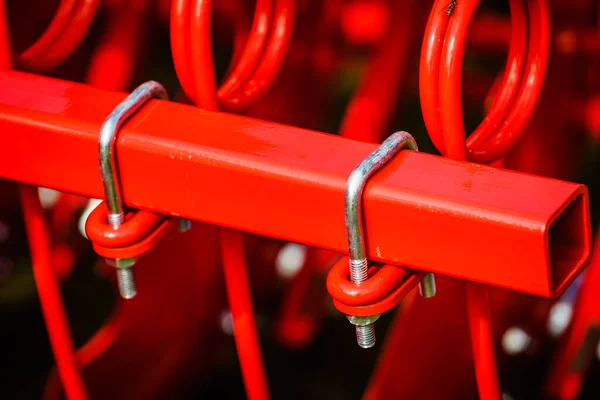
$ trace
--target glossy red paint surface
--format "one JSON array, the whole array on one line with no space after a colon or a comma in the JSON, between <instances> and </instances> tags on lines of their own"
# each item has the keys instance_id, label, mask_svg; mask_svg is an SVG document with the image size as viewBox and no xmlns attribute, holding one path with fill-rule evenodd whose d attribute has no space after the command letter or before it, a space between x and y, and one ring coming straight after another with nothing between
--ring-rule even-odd
<instances>
[{"instance_id":1,"label":"glossy red paint surface","mask_svg":"<svg viewBox=\"0 0 600 400\"><path fill-rule=\"evenodd\" d=\"M397 306L419 283L422 280L426 273L417 271L411 271L406 277L406 278L397 285L388 293L383 297L369 304L353 305L348 305L341 302L334 298L333 302L335 307L341 312L347 315L362 316L370 316L379 314L390 310Z\"/></svg>"},{"instance_id":2,"label":"glossy red paint surface","mask_svg":"<svg viewBox=\"0 0 600 400\"><path fill-rule=\"evenodd\" d=\"M163 101L151 101L142 113L133 117L123 128L117 144L125 200L129 207L199 220L260 234L346 252L346 239L343 218L343 194L347 177L356 164L373 150L375 146L304 130L240 117L205 111ZM589 255L590 232L586 190L584 186L410 152L400 155L367 186L364 203L370 259L547 296L557 296L574 277ZM1 149L0 175L6 178L47 186L92 197L101 197L102 190L96 159L97 137L102 119L124 96L71 83L12 72L1 72L0 81L8 87L10 94L0 94L0 126L12 145ZM561 245L563 234L573 239L576 246L565 252ZM556 220L559 235L551 240L548 230ZM422 252L423 239L437 247ZM30 157L45 168L36 168L27 161ZM470 244L458 239L465 235L473 238ZM481 260L489 260L488 268L480 268ZM206 187L211 187L212 196L205 196ZM505 251L525 247L527 252ZM200 126L205 126L203 135L196 134ZM73 161L79 166L75 172L71 167ZM55 154L69 154L68 159Z\"/></svg>"},{"instance_id":3,"label":"glossy red paint surface","mask_svg":"<svg viewBox=\"0 0 600 400\"><path fill-rule=\"evenodd\" d=\"M327 287L330 294L333 298L348 305L362 305L371 303L382 298L409 275L410 271L398 267L386 265L372 265L369 269L369 276L367 280L358 285L349 280L349 264L348 257L342 257L331 269L328 276Z\"/></svg>"},{"instance_id":4,"label":"glossy red paint surface","mask_svg":"<svg viewBox=\"0 0 600 400\"><path fill-rule=\"evenodd\" d=\"M334 306L341 312L347 315L362 316L376 315L388 311L397 305L422 279L426 274L422 272L408 270L399 267L388 265L374 265L369 268L369 275L367 280L358 284L352 282L349 277L349 264L348 257L343 257L330 269L327 279L327 289L333 300Z\"/></svg>"}]
</instances>

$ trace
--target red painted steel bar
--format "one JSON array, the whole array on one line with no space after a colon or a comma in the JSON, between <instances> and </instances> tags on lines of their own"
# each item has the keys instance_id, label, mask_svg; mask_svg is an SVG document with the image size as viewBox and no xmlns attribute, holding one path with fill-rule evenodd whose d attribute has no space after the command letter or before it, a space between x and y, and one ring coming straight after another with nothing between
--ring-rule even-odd
<instances>
[{"instance_id":1,"label":"red painted steel bar","mask_svg":"<svg viewBox=\"0 0 600 400\"><path fill-rule=\"evenodd\" d=\"M127 206L188 218L329 249L342 253L347 251L343 209L345 185L351 170L376 146L310 131L196 108L155 99L123 126L116 147ZM584 186L406 151L370 182L364 194L365 226L369 238L368 251L369 259L550 297L558 296L573 279L589 257L591 235L587 190ZM4 70L0 74L0 132L0 177L98 198L103 194L97 163L97 140L101 122L125 96L64 81Z\"/></svg>"}]
</instances>

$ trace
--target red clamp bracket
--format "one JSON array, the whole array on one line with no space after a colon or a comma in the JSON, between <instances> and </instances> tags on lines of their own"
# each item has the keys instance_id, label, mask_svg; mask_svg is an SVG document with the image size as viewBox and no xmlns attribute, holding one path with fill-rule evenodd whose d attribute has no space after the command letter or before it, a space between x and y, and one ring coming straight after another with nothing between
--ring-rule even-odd
<instances>
[{"instance_id":1,"label":"red clamp bracket","mask_svg":"<svg viewBox=\"0 0 600 400\"><path fill-rule=\"evenodd\" d=\"M418 273L387 265L369 269L363 224L362 207L362 195L369 178L389 161L397 153L405 147L418 152L418 147L412 136L406 132L396 132L387 139L352 171L346 185L345 202L345 220L349 255L338 262L331 270L327 279L328 291L334 299L334 306L346 314L348 319L356 328L357 344L364 349L375 346L375 333L373 324L379 317L381 313L394 307L415 285L420 284L421 295L425 297L433 297L436 291L434 275L430 273Z\"/></svg>"},{"instance_id":2,"label":"red clamp bracket","mask_svg":"<svg viewBox=\"0 0 600 400\"><path fill-rule=\"evenodd\" d=\"M129 212L125 217L125 222L115 229L108 224L108 209L104 203L100 203L90 214L86 222L86 232L97 254L108 259L114 259L135 258L153 248L177 222L173 219L168 219L160 215L145 211Z\"/></svg>"},{"instance_id":3,"label":"red clamp bracket","mask_svg":"<svg viewBox=\"0 0 600 400\"><path fill-rule=\"evenodd\" d=\"M420 283L427 274L426 272L408 270L400 267L383 264L376 264L371 266L368 271L368 279L357 285L349 279L350 274L349 267L349 258L345 255L331 269L327 278L327 290L332 297L334 306L341 312L347 315L362 316L376 315L388 311L394 307L416 286Z\"/></svg>"}]
</instances>

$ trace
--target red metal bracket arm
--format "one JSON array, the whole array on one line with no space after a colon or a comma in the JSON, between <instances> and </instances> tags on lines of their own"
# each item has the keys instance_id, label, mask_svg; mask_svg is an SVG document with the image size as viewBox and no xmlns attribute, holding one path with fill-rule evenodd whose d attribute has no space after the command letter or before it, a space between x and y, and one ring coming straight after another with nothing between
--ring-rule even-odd
<instances>
[{"instance_id":1,"label":"red metal bracket arm","mask_svg":"<svg viewBox=\"0 0 600 400\"><path fill-rule=\"evenodd\" d=\"M127 206L187 218L325 248L343 253L347 251L343 206L346 181L353 168L376 146L288 126L204 110L172 102L153 100L123 127L117 142L117 155ZM420 153L404 152L370 182L364 193L365 227L369 237L368 254L371 260L447 275L544 296L556 296L573 280L589 256L591 235L587 189L580 185L456 161ZM126 96L60 80L9 71L0 71L0 177L98 198L103 194L97 163L97 139L104 117Z\"/></svg>"}]
</instances>

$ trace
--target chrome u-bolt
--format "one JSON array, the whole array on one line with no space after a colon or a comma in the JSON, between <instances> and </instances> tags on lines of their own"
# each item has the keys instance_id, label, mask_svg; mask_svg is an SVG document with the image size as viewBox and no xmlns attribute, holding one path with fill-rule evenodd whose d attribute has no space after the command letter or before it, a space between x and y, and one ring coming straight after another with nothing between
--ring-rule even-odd
<instances>
[{"instance_id":1,"label":"chrome u-bolt","mask_svg":"<svg viewBox=\"0 0 600 400\"><path fill-rule=\"evenodd\" d=\"M345 219L349 250L349 262L350 280L358 285L367 280L369 263L367 259L362 214L362 195L369 178L383 166L399 151L404 148L418 151L417 144L409 133L401 131L393 134L389 137L372 153L363 160L352 172L347 182L345 198ZM376 341L374 323L381 315L365 316L349 316L348 320L356 327L356 334L358 345L363 348L369 348L374 346ZM432 297L435 293L435 282L433 274L427 274L420 286L421 295L425 297Z\"/></svg>"},{"instance_id":2,"label":"chrome u-bolt","mask_svg":"<svg viewBox=\"0 0 600 400\"><path fill-rule=\"evenodd\" d=\"M116 155L116 142L118 131L125 121L129 118L148 101L153 98L167 99L166 91L162 85L154 81L148 81L138 87L124 100L115 108L102 125L99 138L99 158L106 203L108 210L108 222L114 229L118 229L121 224L125 222L125 208L118 173ZM134 258L106 260L108 263L116 268L119 291L122 297L126 299L133 298L137 292L132 268L136 262Z\"/></svg>"}]
</instances>

